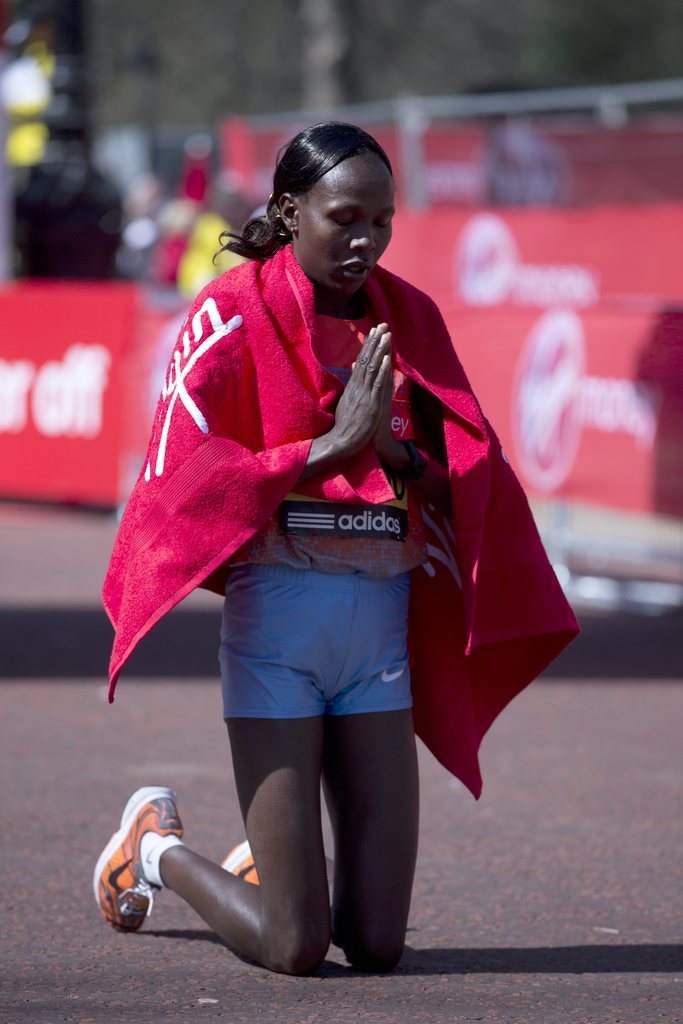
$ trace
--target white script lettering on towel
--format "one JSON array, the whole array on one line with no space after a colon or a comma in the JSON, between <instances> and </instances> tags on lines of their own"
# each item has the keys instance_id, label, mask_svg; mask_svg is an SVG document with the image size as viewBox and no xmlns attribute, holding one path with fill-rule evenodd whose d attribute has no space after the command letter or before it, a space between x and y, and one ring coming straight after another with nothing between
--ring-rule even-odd
<instances>
[{"instance_id":1,"label":"white script lettering on towel","mask_svg":"<svg viewBox=\"0 0 683 1024\"><path fill-rule=\"evenodd\" d=\"M192 337L187 329L182 332L178 347L174 350L167 375L162 388L162 398L168 403L159 441L153 474L157 477L163 475L170 426L178 398L201 432L207 434L209 428L205 417L189 393L186 382L198 360L221 339L242 325L244 319L238 314L224 324L222 320L215 302L209 296L191 321ZM145 472L145 480L150 481L152 473L152 463L148 461ZM204 332L207 321L211 332L204 338Z\"/></svg>"}]
</instances>

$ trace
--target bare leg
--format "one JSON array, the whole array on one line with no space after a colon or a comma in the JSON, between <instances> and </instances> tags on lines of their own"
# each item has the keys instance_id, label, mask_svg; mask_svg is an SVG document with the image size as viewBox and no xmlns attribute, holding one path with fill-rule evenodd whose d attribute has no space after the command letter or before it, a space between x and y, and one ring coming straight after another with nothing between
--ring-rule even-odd
<instances>
[{"instance_id":1,"label":"bare leg","mask_svg":"<svg viewBox=\"0 0 683 1024\"><path fill-rule=\"evenodd\" d=\"M417 762L411 710L325 718L324 788L335 836L333 920L333 937L353 965L363 970L390 970L398 963L404 945L417 849L419 806Z\"/></svg>"},{"instance_id":2,"label":"bare leg","mask_svg":"<svg viewBox=\"0 0 683 1024\"><path fill-rule=\"evenodd\" d=\"M239 801L261 882L258 887L245 882L184 847L174 847L163 853L160 864L163 882L189 903L232 948L278 972L309 973L323 960L330 942L330 910L320 813L320 783L323 729L321 718L266 720L268 719L231 719L228 724Z\"/></svg>"}]
</instances>

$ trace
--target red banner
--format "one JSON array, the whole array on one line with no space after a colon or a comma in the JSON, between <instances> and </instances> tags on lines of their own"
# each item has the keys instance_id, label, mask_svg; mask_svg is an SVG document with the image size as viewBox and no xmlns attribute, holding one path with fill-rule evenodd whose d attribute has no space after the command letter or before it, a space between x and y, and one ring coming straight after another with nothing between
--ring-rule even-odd
<instances>
[{"instance_id":1,"label":"red banner","mask_svg":"<svg viewBox=\"0 0 683 1024\"><path fill-rule=\"evenodd\" d=\"M3 324L0 363L0 482L2 496L111 505L117 502L119 494L119 461L124 393L129 383L122 378L123 357L133 332L138 306L138 290L133 286L26 282L0 290L0 318Z\"/></svg>"},{"instance_id":2,"label":"red banner","mask_svg":"<svg viewBox=\"0 0 683 1024\"><path fill-rule=\"evenodd\" d=\"M683 198L683 131L680 119L659 119L609 130L583 122L535 124L525 119L492 120L488 127L477 124L469 126L431 125L423 136L424 172L428 202L467 205L492 204L505 207L554 206L661 201Z\"/></svg>"},{"instance_id":3,"label":"red banner","mask_svg":"<svg viewBox=\"0 0 683 1024\"><path fill-rule=\"evenodd\" d=\"M589 501L611 507L683 515L683 206L673 204L646 209L610 207L583 212L530 211L504 215L481 210L468 215L451 210L420 215L400 213L384 264L434 297L443 312L463 363L525 486L533 493ZM188 303L174 296L157 305L136 285L23 282L0 290L0 496L115 505L127 495L140 469L163 374Z\"/></svg>"},{"instance_id":4,"label":"red banner","mask_svg":"<svg viewBox=\"0 0 683 1024\"><path fill-rule=\"evenodd\" d=\"M617 508L683 515L683 313L669 310L683 309L683 207L674 204L650 208L607 208L578 213L543 211L461 214L451 210L421 215L401 213L384 264L434 297L442 310L463 363L526 488L534 493L579 499Z\"/></svg>"},{"instance_id":5,"label":"red banner","mask_svg":"<svg viewBox=\"0 0 683 1024\"><path fill-rule=\"evenodd\" d=\"M683 516L683 314L619 313L612 310L577 311L557 308L538 313L529 310L499 311L458 317L449 324L458 351L484 409L501 436L504 449L527 491L540 495L575 499L621 509Z\"/></svg>"},{"instance_id":6,"label":"red banner","mask_svg":"<svg viewBox=\"0 0 683 1024\"><path fill-rule=\"evenodd\" d=\"M446 122L429 124L413 138L412 151L401 147L397 123L365 125L389 154L397 180L399 204L406 200L406 160L410 160L412 173L421 173L425 201L429 204L472 206L491 204L501 207L558 206L679 200L683 198L683 129L680 118L651 118L642 123L608 130L585 121L532 123L529 119L490 119L489 123L450 124ZM233 175L237 185L257 203L264 202L270 191L277 152L307 123L281 123L270 128L251 125L247 119L231 118L221 125L222 167Z\"/></svg>"},{"instance_id":7,"label":"red banner","mask_svg":"<svg viewBox=\"0 0 683 1024\"><path fill-rule=\"evenodd\" d=\"M527 307L548 308L560 305L579 309L614 303L636 310L671 303L683 306L683 205L670 203L647 206L603 207L582 211L560 211L548 210L468 212L442 209L424 214L402 211L396 219L393 240L383 262L389 268L431 294L444 312L451 310Z\"/></svg>"}]
</instances>

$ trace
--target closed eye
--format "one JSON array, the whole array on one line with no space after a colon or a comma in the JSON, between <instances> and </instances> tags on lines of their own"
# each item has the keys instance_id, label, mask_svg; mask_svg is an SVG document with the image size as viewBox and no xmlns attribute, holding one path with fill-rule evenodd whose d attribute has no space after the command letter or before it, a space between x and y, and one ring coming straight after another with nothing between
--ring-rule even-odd
<instances>
[{"instance_id":1,"label":"closed eye","mask_svg":"<svg viewBox=\"0 0 683 1024\"><path fill-rule=\"evenodd\" d=\"M358 219L354 213L344 213L340 212L330 214L331 219L339 226L346 227L352 226ZM374 221L375 226L382 228L390 227L395 211L392 209L382 213L381 216L377 217Z\"/></svg>"}]
</instances>

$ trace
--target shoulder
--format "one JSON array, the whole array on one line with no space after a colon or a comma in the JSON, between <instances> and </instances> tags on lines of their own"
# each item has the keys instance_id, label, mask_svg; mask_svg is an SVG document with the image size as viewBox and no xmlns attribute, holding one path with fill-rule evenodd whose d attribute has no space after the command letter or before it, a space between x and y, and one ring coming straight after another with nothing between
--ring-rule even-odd
<instances>
[{"instance_id":1,"label":"shoulder","mask_svg":"<svg viewBox=\"0 0 683 1024\"><path fill-rule=\"evenodd\" d=\"M252 311L259 290L257 282L260 264L251 261L232 268L206 284L197 295L190 308L181 329L181 334L187 331L196 341L210 329L213 334L226 335L244 326L247 311Z\"/></svg>"},{"instance_id":2,"label":"shoulder","mask_svg":"<svg viewBox=\"0 0 683 1024\"><path fill-rule=\"evenodd\" d=\"M257 261L247 261L231 268L206 284L198 294L192 307L202 305L206 299L211 298L218 304L225 305L243 296L253 294L257 284L261 264Z\"/></svg>"}]
</instances>

